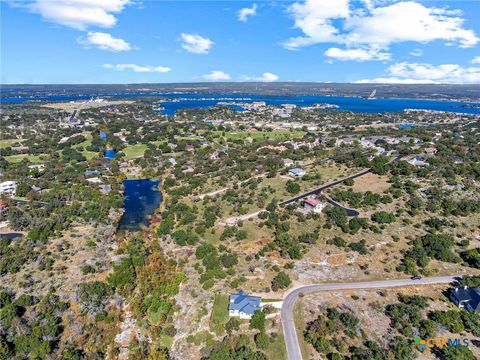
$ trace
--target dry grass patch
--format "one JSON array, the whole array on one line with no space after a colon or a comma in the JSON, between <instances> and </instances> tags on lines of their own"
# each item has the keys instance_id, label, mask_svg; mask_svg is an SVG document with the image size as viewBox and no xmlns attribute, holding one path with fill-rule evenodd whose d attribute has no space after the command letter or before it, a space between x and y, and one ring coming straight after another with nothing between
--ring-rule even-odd
<instances>
[{"instance_id":1,"label":"dry grass patch","mask_svg":"<svg viewBox=\"0 0 480 360\"><path fill-rule=\"evenodd\" d=\"M390 187L390 183L388 181L388 176L384 175L380 175L369 173L365 175L355 179L352 187L353 191L358 192L365 192L370 191L374 193L382 193Z\"/></svg>"}]
</instances>

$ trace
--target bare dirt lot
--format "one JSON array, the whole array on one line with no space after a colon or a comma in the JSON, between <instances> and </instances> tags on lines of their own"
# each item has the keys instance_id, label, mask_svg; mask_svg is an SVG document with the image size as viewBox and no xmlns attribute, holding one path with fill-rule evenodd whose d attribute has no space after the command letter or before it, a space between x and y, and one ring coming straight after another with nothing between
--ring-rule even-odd
<instances>
[{"instance_id":1,"label":"bare dirt lot","mask_svg":"<svg viewBox=\"0 0 480 360\"><path fill-rule=\"evenodd\" d=\"M388 181L388 176L384 175L378 175L371 173L365 175L355 179L354 184L352 187L353 191L358 192L363 192L370 191L374 193L382 193L390 187L390 183Z\"/></svg>"}]
</instances>

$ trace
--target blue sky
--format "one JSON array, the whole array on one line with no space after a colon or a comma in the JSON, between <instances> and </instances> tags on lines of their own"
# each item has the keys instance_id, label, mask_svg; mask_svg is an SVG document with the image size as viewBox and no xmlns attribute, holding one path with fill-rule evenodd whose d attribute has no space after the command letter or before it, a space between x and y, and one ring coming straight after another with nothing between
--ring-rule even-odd
<instances>
[{"instance_id":1,"label":"blue sky","mask_svg":"<svg viewBox=\"0 0 480 360\"><path fill-rule=\"evenodd\" d=\"M301 0L297 1L140 1L118 0L60 0L1 1L1 83L129 83L154 82L246 81L386 82L398 83L480 83L480 1Z\"/></svg>"}]
</instances>

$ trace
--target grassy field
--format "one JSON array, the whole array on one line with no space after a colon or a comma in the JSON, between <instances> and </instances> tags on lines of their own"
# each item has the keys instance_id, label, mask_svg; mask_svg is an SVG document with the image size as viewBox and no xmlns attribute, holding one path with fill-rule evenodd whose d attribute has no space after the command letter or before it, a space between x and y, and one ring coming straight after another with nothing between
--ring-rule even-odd
<instances>
[{"instance_id":1,"label":"grassy field","mask_svg":"<svg viewBox=\"0 0 480 360\"><path fill-rule=\"evenodd\" d=\"M147 148L147 145L143 144L137 144L133 145L127 145L127 146L123 151L125 154L125 159L127 160L131 160L140 157L142 157L144 153Z\"/></svg>"},{"instance_id":2,"label":"grassy field","mask_svg":"<svg viewBox=\"0 0 480 360\"><path fill-rule=\"evenodd\" d=\"M81 143L78 144L73 146L73 148L83 147L86 148L86 147L91 145L92 140L92 136L90 132L89 131L85 131L80 134L82 135L87 139Z\"/></svg>"},{"instance_id":3,"label":"grassy field","mask_svg":"<svg viewBox=\"0 0 480 360\"><path fill-rule=\"evenodd\" d=\"M28 159L30 162L35 163L41 163L42 161L40 158L41 155L17 154L19 155L14 155L6 156L5 158L8 162L15 163L21 162L24 159Z\"/></svg>"},{"instance_id":4,"label":"grassy field","mask_svg":"<svg viewBox=\"0 0 480 360\"><path fill-rule=\"evenodd\" d=\"M229 301L228 296L224 295L216 295L214 303L210 320L210 324L211 330L220 335L224 333L225 324L228 322L229 318L228 309L228 305Z\"/></svg>"},{"instance_id":5,"label":"grassy field","mask_svg":"<svg viewBox=\"0 0 480 360\"><path fill-rule=\"evenodd\" d=\"M243 140L248 137L250 137L253 139L258 139L281 140L295 139L302 138L307 132L297 130L293 131L287 130L279 130L277 131L272 131L240 132L226 132L225 137L229 140ZM221 131L215 131L214 134L222 136L223 132Z\"/></svg>"},{"instance_id":6,"label":"grassy field","mask_svg":"<svg viewBox=\"0 0 480 360\"><path fill-rule=\"evenodd\" d=\"M284 338L282 333L280 333L274 340L274 341L269 343L269 344L266 350L265 348L265 353L268 359L273 360L285 360L287 359L286 350L284 342Z\"/></svg>"},{"instance_id":7,"label":"grassy field","mask_svg":"<svg viewBox=\"0 0 480 360\"><path fill-rule=\"evenodd\" d=\"M0 141L0 149L6 148L7 147L11 147L13 143L17 142L21 142L23 140L15 139L3 139L1 140Z\"/></svg>"}]
</instances>

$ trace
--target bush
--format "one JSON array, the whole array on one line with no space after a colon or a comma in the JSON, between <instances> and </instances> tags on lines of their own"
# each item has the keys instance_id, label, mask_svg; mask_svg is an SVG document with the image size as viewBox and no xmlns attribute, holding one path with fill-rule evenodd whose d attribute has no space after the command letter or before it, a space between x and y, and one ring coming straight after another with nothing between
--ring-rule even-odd
<instances>
[{"instance_id":1,"label":"bush","mask_svg":"<svg viewBox=\"0 0 480 360\"><path fill-rule=\"evenodd\" d=\"M286 288L291 284L291 280L287 274L283 272L279 272L273 279L272 282L272 286L271 286L273 291L276 291L280 289Z\"/></svg>"}]
</instances>

